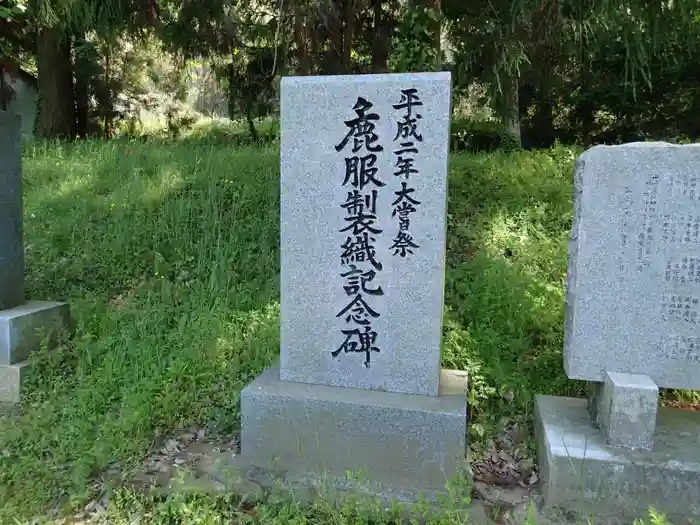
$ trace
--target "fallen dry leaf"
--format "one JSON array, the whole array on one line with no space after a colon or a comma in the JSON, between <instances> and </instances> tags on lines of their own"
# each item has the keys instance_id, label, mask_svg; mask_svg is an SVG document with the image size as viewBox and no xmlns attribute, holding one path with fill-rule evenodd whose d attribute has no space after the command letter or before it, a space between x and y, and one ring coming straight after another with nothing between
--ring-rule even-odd
<instances>
[{"instance_id":1,"label":"fallen dry leaf","mask_svg":"<svg viewBox=\"0 0 700 525\"><path fill-rule=\"evenodd\" d=\"M537 473L533 471L531 474L529 480L528 478L528 483L529 485L533 485L538 482L539 478Z\"/></svg>"},{"instance_id":2,"label":"fallen dry leaf","mask_svg":"<svg viewBox=\"0 0 700 525\"><path fill-rule=\"evenodd\" d=\"M471 465L474 475L474 480L501 486L513 486L528 487L534 484L532 475L534 466L534 459L528 455L526 447L521 444L524 438L524 427L514 420L503 419L499 425L501 429L496 438L489 441L483 456L472 461Z\"/></svg>"}]
</instances>

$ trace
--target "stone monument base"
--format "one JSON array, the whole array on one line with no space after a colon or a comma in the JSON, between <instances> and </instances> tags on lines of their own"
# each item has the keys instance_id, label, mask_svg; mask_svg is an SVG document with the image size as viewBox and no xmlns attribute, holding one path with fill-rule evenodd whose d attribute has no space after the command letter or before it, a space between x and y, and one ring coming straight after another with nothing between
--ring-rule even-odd
<instances>
[{"instance_id":1,"label":"stone monument base","mask_svg":"<svg viewBox=\"0 0 700 525\"><path fill-rule=\"evenodd\" d=\"M633 450L608 446L602 432L594 426L587 400L563 397L537 396L535 404L535 432L538 448L538 461L545 504L566 509L587 516L606 517L643 518L647 516L650 505L676 523L700 518L700 412L673 408L659 408L653 450Z\"/></svg>"},{"instance_id":2,"label":"stone monument base","mask_svg":"<svg viewBox=\"0 0 700 525\"><path fill-rule=\"evenodd\" d=\"M328 484L345 490L355 475L365 482L364 490L380 497L402 501L416 501L421 494L431 500L444 491L447 482L455 476L465 457L467 425L466 373L443 370L440 379L440 392L438 396L425 396L281 381L278 365L266 370L241 392L241 458L256 468L275 473L284 481Z\"/></svg>"},{"instance_id":3,"label":"stone monument base","mask_svg":"<svg viewBox=\"0 0 700 525\"><path fill-rule=\"evenodd\" d=\"M32 364L29 360L20 363L9 365L0 365L0 403L9 404L15 404L19 403L21 399L22 387L23 382Z\"/></svg>"},{"instance_id":4,"label":"stone monument base","mask_svg":"<svg viewBox=\"0 0 700 525\"><path fill-rule=\"evenodd\" d=\"M22 382L32 363L27 360L31 353L40 349L42 342L46 337L49 348L55 347L58 343L61 330L71 330L70 315L70 309L67 303L47 301L30 301L16 307L0 311L0 403L16 403L20 402Z\"/></svg>"}]
</instances>

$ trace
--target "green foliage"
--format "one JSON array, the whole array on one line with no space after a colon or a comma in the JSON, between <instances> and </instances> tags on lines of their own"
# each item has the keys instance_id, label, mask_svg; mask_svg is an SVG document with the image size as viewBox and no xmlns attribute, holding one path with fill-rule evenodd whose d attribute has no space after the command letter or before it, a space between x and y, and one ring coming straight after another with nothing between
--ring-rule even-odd
<instances>
[{"instance_id":1,"label":"green foliage","mask_svg":"<svg viewBox=\"0 0 700 525\"><path fill-rule=\"evenodd\" d=\"M279 144L280 130L279 120L269 118L267 119L259 119L255 120L256 136L252 138L249 129L249 123L243 119L230 121L217 121L211 122L203 121L199 124L195 125L193 129L183 137L181 143L185 144L216 145L224 145L228 147L243 146L267 146Z\"/></svg>"},{"instance_id":2,"label":"green foliage","mask_svg":"<svg viewBox=\"0 0 700 525\"><path fill-rule=\"evenodd\" d=\"M403 523L423 523L427 525L467 525L469 521L466 508L470 499L462 486L450 487L450 497L438 508L431 508L427 502L420 502L407 509L405 505L393 504L388 507L376 498L354 494L338 500L330 489L321 486L312 502L300 502L283 489L273 491L262 501L248 501L235 494L213 495L198 493L178 493L166 495L144 494L124 489L116 491L105 517L105 522L121 525L140 523L147 525L191 524L196 525L397 525ZM410 514L410 520L405 519Z\"/></svg>"},{"instance_id":3,"label":"green foliage","mask_svg":"<svg viewBox=\"0 0 700 525\"><path fill-rule=\"evenodd\" d=\"M0 7L0 110L5 110L16 94L10 85L5 82L5 73L16 74L21 66L22 59L26 58L24 50L28 43L28 31L26 12L26 3L22 0L5 0Z\"/></svg>"},{"instance_id":4,"label":"green foliage","mask_svg":"<svg viewBox=\"0 0 700 525\"><path fill-rule=\"evenodd\" d=\"M448 203L448 260L446 278L446 305L443 352L443 366L469 370L472 443L477 447L483 437L482 432L504 416L522 419L531 415L534 393L583 395L582 385L568 380L562 370L563 320L564 279L567 267L566 250L572 215L571 202L571 174L577 151L560 148L550 151L509 153L497 152L484 155L453 155L451 159L450 192Z\"/></svg>"},{"instance_id":5,"label":"green foliage","mask_svg":"<svg viewBox=\"0 0 700 525\"><path fill-rule=\"evenodd\" d=\"M697 6L689 1L647 3L638 1L612 2L564 2L554 5L548 0L472 2L441 0L439 11L425 7L432 2L354 2L352 20L343 20L343 2L289 4L272 0L249 3L232 0L205 0L198 2L175 0L72 0L37 0L23 13L24 0L9 0L0 7L0 55L16 57L23 50L34 51L33 29L54 26L76 36L75 43L88 39L101 50L92 62L99 70L81 72L76 59L76 78L89 79L92 116L101 121L134 128L136 115L153 103L151 86L145 89L137 74L120 74L122 66L139 60L121 60L129 53L122 44L151 37L179 59L198 59L214 64L218 72L219 87L228 94L231 117L245 117L253 140L257 133L253 120L273 113L278 95L273 84L300 60L308 71L322 74L341 70L361 73L386 70L386 54L390 51L389 64L391 72L442 70L443 58L450 61L456 100L476 81L487 88L491 108L514 129L520 117L523 140L527 147L549 147L557 139L569 142L617 141L660 136L697 136L700 106L695 95L698 31ZM182 101L182 77L164 91ZM349 64L344 62L346 37L350 39ZM174 57L161 55L157 61L171 62ZM0 84L6 101L11 94ZM104 62L107 56L114 59L108 68ZM42 106L42 115L53 111Z\"/></svg>"},{"instance_id":6,"label":"green foliage","mask_svg":"<svg viewBox=\"0 0 700 525\"><path fill-rule=\"evenodd\" d=\"M411 5L404 10L396 29L392 47L393 51L389 63L394 72L411 72L434 71L438 62L438 51L435 47L435 28L437 21L437 13L421 6L419 2Z\"/></svg>"},{"instance_id":7,"label":"green foliage","mask_svg":"<svg viewBox=\"0 0 700 525\"><path fill-rule=\"evenodd\" d=\"M550 145L555 116L551 109L565 94L581 87L588 97L590 86L629 94L628 99L634 101L640 89L651 89L659 79L653 76L654 63L671 64L680 60L693 64L698 60L687 60L697 49L699 24L694 21L698 8L696 3L687 1L650 3L642 1L604 2L562 2L554 4L548 0L520 0L513 2L465 2L458 0L443 0L443 16L450 21L447 27L454 50L452 61L456 84L464 86L475 80L489 85L492 106L501 118L511 120L517 113L526 118L533 112L535 117L529 125L536 136L533 146ZM590 131L589 110L579 106L569 124L588 142ZM609 54L621 59L614 69L596 67L594 57ZM534 88L535 97L522 97L522 87ZM520 101L514 92L518 87L521 91Z\"/></svg>"},{"instance_id":8,"label":"green foliage","mask_svg":"<svg viewBox=\"0 0 700 525\"><path fill-rule=\"evenodd\" d=\"M467 151L472 152L489 152L499 150L506 151L513 151L520 148L518 141L503 125L498 122L492 121L485 121L465 119L453 119L451 123L451 134L450 147L453 152Z\"/></svg>"},{"instance_id":9,"label":"green foliage","mask_svg":"<svg viewBox=\"0 0 700 525\"><path fill-rule=\"evenodd\" d=\"M75 45L76 85L84 82L87 95L89 125L86 135L108 137L124 131L133 136L144 123L142 117L150 115L160 118L171 133L176 129L188 128L198 117L183 101L187 98L188 92L186 65L161 51L159 42L154 39L136 39L126 36L116 39L116 45L95 38L77 41Z\"/></svg>"},{"instance_id":10,"label":"green foliage","mask_svg":"<svg viewBox=\"0 0 700 525\"><path fill-rule=\"evenodd\" d=\"M166 124L168 132L172 138L179 138L186 132L191 129L198 120L199 117L196 113L185 106L180 104L173 104L168 107L165 114L167 124Z\"/></svg>"},{"instance_id":11,"label":"green foliage","mask_svg":"<svg viewBox=\"0 0 700 525\"><path fill-rule=\"evenodd\" d=\"M606 50L591 57L591 68L585 73L588 77L586 84L581 83L579 76L572 78L570 83L564 83L556 95L559 99L562 110L568 107L572 108L559 133L563 140L582 140L581 127L577 121L581 114L575 110L583 105L596 112L597 117L590 131L592 141L611 143L639 140L677 140L683 137L700 138L700 99L697 95L697 86L700 76L695 65L700 58L698 50L687 50L678 42L672 54L676 59L672 61L657 56L649 60L649 78L652 85L640 84L633 93L628 83L624 82L625 50L621 44L613 42Z\"/></svg>"},{"instance_id":12,"label":"green foliage","mask_svg":"<svg viewBox=\"0 0 700 525\"><path fill-rule=\"evenodd\" d=\"M26 10L26 5L24 1L18 0L6 0L4 5L0 5L0 19L4 23L14 20L18 17L22 16Z\"/></svg>"},{"instance_id":13,"label":"green foliage","mask_svg":"<svg viewBox=\"0 0 700 525\"><path fill-rule=\"evenodd\" d=\"M218 69L218 76L225 87L228 95L229 117L233 119L243 116L247 120L252 140L257 140L257 131L254 124L254 119L268 116L274 107L276 92L274 87L275 71L275 58L271 49L265 47L248 49L244 53L237 49L232 53L230 61Z\"/></svg>"},{"instance_id":14,"label":"green foliage","mask_svg":"<svg viewBox=\"0 0 700 525\"><path fill-rule=\"evenodd\" d=\"M646 519L638 519L634 521L634 525L673 525L668 519L665 514L660 513L656 511L653 507L649 507L648 516Z\"/></svg>"}]
</instances>

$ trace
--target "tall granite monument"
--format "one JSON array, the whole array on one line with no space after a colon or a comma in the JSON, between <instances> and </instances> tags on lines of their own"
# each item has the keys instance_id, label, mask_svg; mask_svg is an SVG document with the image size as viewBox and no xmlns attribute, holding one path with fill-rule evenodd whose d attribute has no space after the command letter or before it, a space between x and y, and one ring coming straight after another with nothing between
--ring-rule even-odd
<instances>
[{"instance_id":1,"label":"tall granite monument","mask_svg":"<svg viewBox=\"0 0 700 525\"><path fill-rule=\"evenodd\" d=\"M65 303L25 300L24 277L24 258L21 154L20 117L0 110L0 402L16 403L20 400L22 380L30 364L30 353L39 349L43 339L47 338L50 346L56 344L61 330L70 328L69 306Z\"/></svg>"},{"instance_id":2,"label":"tall granite monument","mask_svg":"<svg viewBox=\"0 0 700 525\"><path fill-rule=\"evenodd\" d=\"M536 400L536 432L539 444L539 463L548 505L634 518L645 516L650 504L676 522L690 518L700 518L700 412L658 406L659 388L700 389L700 145L680 146L663 143L635 143L619 146L596 146L581 155L575 169L574 217L569 248L565 325L564 368L570 378L592 382L590 400L540 396Z\"/></svg>"},{"instance_id":3,"label":"tall granite monument","mask_svg":"<svg viewBox=\"0 0 700 525\"><path fill-rule=\"evenodd\" d=\"M451 108L451 81L449 73L406 74L283 78L281 102L281 354L280 364L268 369L242 391L242 456L258 467L286 473L288 478L342 480L348 472L364 472L375 491L403 499L441 492L465 455L467 423L466 375L440 369L444 283L448 146Z\"/></svg>"}]
</instances>

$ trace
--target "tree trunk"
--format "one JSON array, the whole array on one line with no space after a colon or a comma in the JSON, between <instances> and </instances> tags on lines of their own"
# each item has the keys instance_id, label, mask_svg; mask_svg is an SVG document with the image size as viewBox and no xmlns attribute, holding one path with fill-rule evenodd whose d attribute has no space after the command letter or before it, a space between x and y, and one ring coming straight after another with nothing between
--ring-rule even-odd
<instances>
[{"instance_id":1,"label":"tree trunk","mask_svg":"<svg viewBox=\"0 0 700 525\"><path fill-rule=\"evenodd\" d=\"M583 57L580 72L580 94L573 112L574 120L574 126L578 126L581 136L581 140L584 146L588 147L592 142L592 136L595 119L595 111L596 109L593 97L590 91L591 82L590 81L590 72L589 65L586 60L587 57Z\"/></svg>"},{"instance_id":2,"label":"tree trunk","mask_svg":"<svg viewBox=\"0 0 700 525\"><path fill-rule=\"evenodd\" d=\"M111 66L111 50L108 44L104 46L104 79L103 81L105 85L106 99L102 105L103 123L103 128L104 138L108 140L112 138L114 115L114 94L110 84Z\"/></svg>"},{"instance_id":3,"label":"tree trunk","mask_svg":"<svg viewBox=\"0 0 700 525\"><path fill-rule=\"evenodd\" d=\"M90 135L89 108L89 92L90 74L92 67L92 63L89 57L85 54L76 53L75 60L75 94L77 134L78 137L85 138Z\"/></svg>"},{"instance_id":4,"label":"tree trunk","mask_svg":"<svg viewBox=\"0 0 700 525\"><path fill-rule=\"evenodd\" d=\"M539 96L536 105L534 118L533 120L536 137L536 147L541 148L548 148L552 146L555 140L554 123L554 109L550 94L552 90L540 90Z\"/></svg>"},{"instance_id":5,"label":"tree trunk","mask_svg":"<svg viewBox=\"0 0 700 525\"><path fill-rule=\"evenodd\" d=\"M308 31L308 27L305 15L298 8L294 14L294 31L296 47L296 52L298 63L298 75L306 76L311 74L311 62L309 52L309 48L307 35Z\"/></svg>"},{"instance_id":6,"label":"tree trunk","mask_svg":"<svg viewBox=\"0 0 700 525\"><path fill-rule=\"evenodd\" d=\"M342 0L333 0L333 9L329 16L327 27L330 51L329 55L328 68L332 74L339 74L343 73L343 23L341 17L343 9Z\"/></svg>"},{"instance_id":7,"label":"tree trunk","mask_svg":"<svg viewBox=\"0 0 700 525\"><path fill-rule=\"evenodd\" d=\"M440 71L442 67L441 35L442 26L441 23L441 0L426 0L426 7L431 15L435 17L434 23L432 24L433 40L433 44L435 56L435 62L433 66L435 71Z\"/></svg>"},{"instance_id":8,"label":"tree trunk","mask_svg":"<svg viewBox=\"0 0 700 525\"><path fill-rule=\"evenodd\" d=\"M516 76L509 78L504 78L503 82L502 105L501 103L502 110L501 119L505 127L516 139L521 146L522 144L521 131L520 127L519 94L519 80Z\"/></svg>"},{"instance_id":9,"label":"tree trunk","mask_svg":"<svg viewBox=\"0 0 700 525\"><path fill-rule=\"evenodd\" d=\"M250 109L251 105L249 102L246 106L246 120L248 124L249 132L251 139L254 143L258 143L258 136L254 121L252 117L252 114Z\"/></svg>"},{"instance_id":10,"label":"tree trunk","mask_svg":"<svg viewBox=\"0 0 700 525\"><path fill-rule=\"evenodd\" d=\"M231 63L228 67L227 74L228 79L227 100L228 117L232 120L235 118L236 108L236 95L235 88L237 79L235 73L235 63L237 59L235 55L231 54Z\"/></svg>"},{"instance_id":11,"label":"tree trunk","mask_svg":"<svg viewBox=\"0 0 700 525\"><path fill-rule=\"evenodd\" d=\"M343 0L343 16L342 69L343 74L352 74L352 53L353 34L355 19L355 11L354 0Z\"/></svg>"},{"instance_id":12,"label":"tree trunk","mask_svg":"<svg viewBox=\"0 0 700 525\"><path fill-rule=\"evenodd\" d=\"M56 28L45 28L38 30L36 55L38 74L38 87L39 105L36 126L36 132L38 137L51 139L56 138L71 139L75 137L76 126L74 96L73 76L70 38Z\"/></svg>"},{"instance_id":13,"label":"tree trunk","mask_svg":"<svg viewBox=\"0 0 700 525\"><path fill-rule=\"evenodd\" d=\"M382 0L373 0L374 34L372 44L372 73L384 73L388 72L388 59L390 54L392 29L390 17L384 15L382 7Z\"/></svg>"}]
</instances>

